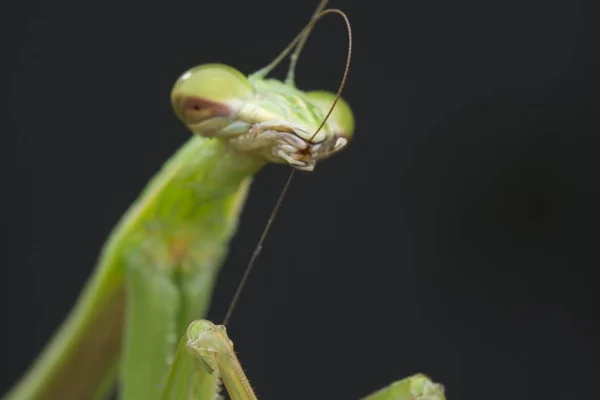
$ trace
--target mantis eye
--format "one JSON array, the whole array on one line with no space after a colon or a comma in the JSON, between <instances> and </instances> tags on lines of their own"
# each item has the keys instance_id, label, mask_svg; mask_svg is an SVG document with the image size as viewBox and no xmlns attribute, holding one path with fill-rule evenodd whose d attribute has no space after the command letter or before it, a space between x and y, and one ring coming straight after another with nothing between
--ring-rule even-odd
<instances>
[{"instance_id":1,"label":"mantis eye","mask_svg":"<svg viewBox=\"0 0 600 400\"><path fill-rule=\"evenodd\" d=\"M349 141L352 137L355 129L354 117L350 107L342 98L339 98L334 109L329 118L328 122L334 129L337 135L346 139ZM312 91L307 93L308 98L322 111L323 115L326 115L334 101L337 94L325 91Z\"/></svg>"},{"instance_id":2,"label":"mantis eye","mask_svg":"<svg viewBox=\"0 0 600 400\"><path fill-rule=\"evenodd\" d=\"M226 117L234 114L236 110L254 94L254 90L244 75L234 68L220 64L205 64L193 68L182 74L175 83L171 93L171 101L173 108L179 119L187 125L196 124L212 117Z\"/></svg>"}]
</instances>

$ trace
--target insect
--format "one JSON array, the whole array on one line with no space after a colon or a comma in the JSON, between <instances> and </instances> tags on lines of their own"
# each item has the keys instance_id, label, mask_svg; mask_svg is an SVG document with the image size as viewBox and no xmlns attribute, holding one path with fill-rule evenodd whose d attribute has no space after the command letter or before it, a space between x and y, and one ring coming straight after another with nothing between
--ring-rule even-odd
<instances>
[{"instance_id":1,"label":"insect","mask_svg":"<svg viewBox=\"0 0 600 400\"><path fill-rule=\"evenodd\" d=\"M289 164L295 170L312 171L318 162L335 154L347 146L354 132L354 118L350 107L340 96L348 71L350 52L343 79L337 94L323 91L303 92L294 86L295 62L313 25L326 14L339 14L348 22L341 10L324 10L327 1L323 0L307 26L271 64L247 77L232 67L219 64L206 64L190 69L177 80L172 90L171 101L176 115L194 135L167 162L124 215L107 240L95 270L72 312L24 378L5 396L5 400L70 399L94 399L107 397L118 380L120 398L124 400L153 399L215 399L221 378L232 399L256 399L238 362L224 327L201 319L206 313L213 287L244 204L252 177L267 163ZM266 78L267 74L293 49L290 68L286 82ZM438 385L430 397L422 379L413 377L409 388L415 399L441 399Z\"/></svg>"}]
</instances>

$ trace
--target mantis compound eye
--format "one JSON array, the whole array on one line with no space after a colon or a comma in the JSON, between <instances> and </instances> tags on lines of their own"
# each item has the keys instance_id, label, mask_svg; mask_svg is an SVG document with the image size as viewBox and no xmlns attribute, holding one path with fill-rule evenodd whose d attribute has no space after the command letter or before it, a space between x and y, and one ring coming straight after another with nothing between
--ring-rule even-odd
<instances>
[{"instance_id":1,"label":"mantis compound eye","mask_svg":"<svg viewBox=\"0 0 600 400\"><path fill-rule=\"evenodd\" d=\"M190 128L194 125L211 118L220 117L228 117L232 115L246 102L254 95L254 90L244 75L234 68L221 64L205 64L193 68L182 74L175 83L171 93L171 102L174 110L179 119Z\"/></svg>"},{"instance_id":2,"label":"mantis compound eye","mask_svg":"<svg viewBox=\"0 0 600 400\"><path fill-rule=\"evenodd\" d=\"M353 135L355 129L354 116L348 103L341 98L339 98L328 120L329 125L332 126L336 136L346 139L346 141L350 141ZM326 91L312 91L307 93L307 95L311 102L319 108L325 117L337 95Z\"/></svg>"},{"instance_id":3,"label":"mantis compound eye","mask_svg":"<svg viewBox=\"0 0 600 400\"><path fill-rule=\"evenodd\" d=\"M353 114L348 104L341 98L339 98L334 108L327 121L328 124L331 128L330 133L321 144L321 148L319 154L319 159L324 159L336 153L346 147L346 146L351 139L355 130ZM309 99L322 113L324 117L329 111L337 95L326 91L311 91L306 94Z\"/></svg>"}]
</instances>

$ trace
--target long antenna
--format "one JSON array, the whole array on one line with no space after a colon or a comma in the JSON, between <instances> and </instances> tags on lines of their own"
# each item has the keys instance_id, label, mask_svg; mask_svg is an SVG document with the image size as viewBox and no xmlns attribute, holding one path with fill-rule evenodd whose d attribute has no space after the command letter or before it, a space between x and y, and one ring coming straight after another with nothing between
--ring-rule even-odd
<instances>
[{"instance_id":1,"label":"long antenna","mask_svg":"<svg viewBox=\"0 0 600 400\"><path fill-rule=\"evenodd\" d=\"M314 25L325 15L334 13L342 16L345 21L348 33L348 48L346 64L342 80L334 101L320 125L311 138L311 141L322 128L331 114L336 104L340 97L346 82L349 70L352 52L352 34L350 22L347 17L341 10L335 9L329 9L321 11L326 4L328 0L322 0L308 25L300 33L286 48L283 52L278 55L274 61L252 75L257 78L263 78L282 61L285 56L296 46L294 53L296 60L302 49ZM269 232L282 203L289 189L296 170L292 169L256 246L243 276L237 288L233 298L229 306L222 324L227 325L239 300L242 291L261 251L265 240ZM294 72L296 61L292 60L288 74L288 79L294 80Z\"/></svg>"},{"instance_id":2,"label":"long antenna","mask_svg":"<svg viewBox=\"0 0 600 400\"><path fill-rule=\"evenodd\" d=\"M230 304L226 315L223 321L223 325L227 325L244 287L252 269L262 249L263 244L273 223L278 211L289 188L296 170L292 169L284 186L280 194L272 212L256 246L243 276L238 286L234 296Z\"/></svg>"},{"instance_id":3,"label":"long antenna","mask_svg":"<svg viewBox=\"0 0 600 400\"><path fill-rule=\"evenodd\" d=\"M350 65L352 54L352 46L353 42L352 37L352 32L350 23L345 13L340 10L336 9L331 9L324 11L317 16L314 21L313 26L320 18L328 13L335 13L340 15L344 20L346 24L348 36L348 47L346 64L343 76L341 81L336 95L334 100L327 113L320 125L308 141L312 141L323 127L333 111L337 103L340 98L346 83L349 72Z\"/></svg>"},{"instance_id":4,"label":"long antenna","mask_svg":"<svg viewBox=\"0 0 600 400\"><path fill-rule=\"evenodd\" d=\"M345 20L349 34L350 42L349 48L351 47L351 29L349 21L345 14L340 9L328 9L315 14L311 20L303 29L274 60L264 67L253 73L248 77L261 79L266 77L270 72L282 62L285 58L296 46L301 40L306 41L306 39L303 40L304 36L310 33L315 24L325 15L333 13L340 14ZM323 5L320 3L318 9ZM303 50L301 46L299 50ZM352 51L349 49L349 54Z\"/></svg>"},{"instance_id":5,"label":"long antenna","mask_svg":"<svg viewBox=\"0 0 600 400\"><path fill-rule=\"evenodd\" d=\"M285 83L295 87L295 71L297 62L307 40L312 30L312 27L307 30L298 43L295 48L293 53L290 56L290 62ZM328 2L328 0L321 0L321 1L310 20L310 22L314 21L318 16L324 9Z\"/></svg>"}]
</instances>

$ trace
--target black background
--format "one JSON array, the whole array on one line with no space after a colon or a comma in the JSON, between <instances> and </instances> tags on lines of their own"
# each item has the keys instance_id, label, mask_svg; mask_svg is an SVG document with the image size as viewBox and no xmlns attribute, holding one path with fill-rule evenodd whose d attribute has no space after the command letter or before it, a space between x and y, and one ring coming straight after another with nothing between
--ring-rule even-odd
<instances>
[{"instance_id":1,"label":"black background","mask_svg":"<svg viewBox=\"0 0 600 400\"><path fill-rule=\"evenodd\" d=\"M592 28L599 14L583 0L336 1L330 4L346 11L354 26L355 52L345 97L353 108L357 123L356 136L348 150L295 181L228 330L260 399L355 399L408 374L423 372L446 385L449 400L596 398L600 332L595 274L598 264L598 134L599 122L598 47ZM18 378L71 308L112 226L163 162L189 135L170 110L169 93L174 80L186 69L205 62L225 62L248 74L270 61L306 23L318 1L205 2L198 0L174 0L169 2L41 0L2 3L2 98L1 177L2 391ZM289 169L271 165L257 176L216 292L210 318L220 321ZM342 20L327 16L315 30L300 61L297 76L300 88L336 90L343 68L347 43Z\"/></svg>"}]
</instances>

